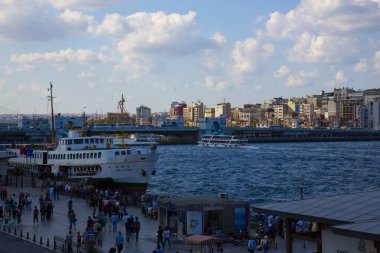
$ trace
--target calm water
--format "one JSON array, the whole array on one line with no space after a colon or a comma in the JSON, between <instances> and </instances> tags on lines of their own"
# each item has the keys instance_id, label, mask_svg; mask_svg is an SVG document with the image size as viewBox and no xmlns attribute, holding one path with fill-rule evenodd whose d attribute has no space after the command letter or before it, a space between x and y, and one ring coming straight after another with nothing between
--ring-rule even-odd
<instances>
[{"instance_id":1,"label":"calm water","mask_svg":"<svg viewBox=\"0 0 380 253\"><path fill-rule=\"evenodd\" d=\"M172 196L207 195L216 195L227 192L230 198L245 200L255 203L263 203L272 201L300 199L299 189L300 181L304 182L304 194L305 198L314 196L329 195L375 189L380 189L380 141L372 142L350 142L255 144L239 149L232 149L202 148L195 145L181 145L159 146L160 157L157 166L157 174L152 178L147 192L163 195Z\"/></svg>"}]
</instances>

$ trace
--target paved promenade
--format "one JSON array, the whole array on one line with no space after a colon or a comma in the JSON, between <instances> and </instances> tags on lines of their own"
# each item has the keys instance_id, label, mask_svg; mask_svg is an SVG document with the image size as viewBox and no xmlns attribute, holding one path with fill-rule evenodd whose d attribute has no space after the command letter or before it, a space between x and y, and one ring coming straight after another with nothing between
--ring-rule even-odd
<instances>
[{"instance_id":1,"label":"paved promenade","mask_svg":"<svg viewBox=\"0 0 380 253\"><path fill-rule=\"evenodd\" d=\"M33 211L25 210L22 216L22 220L20 225L16 226L18 238L21 228L23 232L23 240L29 232L31 242L35 234L38 244L41 236L43 239L43 244L46 245L46 240L49 238L51 249L53 246L53 240L54 236L58 236L65 237L69 230L69 224L67 216L67 203L68 197L60 195L60 200L54 201L54 213L50 221L39 222L39 225L33 225ZM138 216L141 223L140 239L138 243L132 240L129 243L125 242L123 252L144 253L151 253L155 248L156 243L155 234L158 227L158 221L143 217L140 208L127 207L127 211L135 217ZM85 230L86 223L88 216L92 214L92 208L86 205L85 199L73 198L73 208L77 216L78 221L75 229L72 230L74 237L73 241L76 242L76 233L79 231L82 235ZM29 192L33 198L32 206L38 205L38 199L41 193L40 189L36 188L18 188L4 187L8 190L9 196L14 193L17 197L20 192ZM191 249L196 253L200 246L188 245L173 241L171 249L165 248L165 253L187 252ZM104 231L103 252L108 252L109 248L115 246L115 241L116 233L111 231L108 225ZM294 248L293 252L300 253L307 253L316 251L314 245L310 243L306 243L306 248L304 248L303 242L297 241L293 241ZM225 253L229 253L247 252L247 247L245 244L241 246L235 246L231 243L225 243L223 246ZM269 252L281 253L285 253L284 240L279 240L278 249L270 249ZM121 220L118 224L118 230L122 231L125 238L125 229ZM0 233L0 237L2 237L3 233ZM2 231L3 225L0 226ZM15 251L6 251L9 252L17 252Z\"/></svg>"}]
</instances>

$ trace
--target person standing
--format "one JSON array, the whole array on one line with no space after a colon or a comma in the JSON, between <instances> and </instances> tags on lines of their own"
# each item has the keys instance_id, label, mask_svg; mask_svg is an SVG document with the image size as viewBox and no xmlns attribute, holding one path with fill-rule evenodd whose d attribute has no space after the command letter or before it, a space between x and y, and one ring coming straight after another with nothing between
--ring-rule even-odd
<instances>
[{"instance_id":1,"label":"person standing","mask_svg":"<svg viewBox=\"0 0 380 253\"><path fill-rule=\"evenodd\" d=\"M163 231L161 227L162 226L159 226L157 232L156 231L157 241L157 248L160 248L161 245L163 247L164 246L163 237Z\"/></svg>"},{"instance_id":2,"label":"person standing","mask_svg":"<svg viewBox=\"0 0 380 253\"><path fill-rule=\"evenodd\" d=\"M115 244L117 248L118 252L119 253L122 251L124 243L124 239L120 230L118 233L118 235L115 240Z\"/></svg>"},{"instance_id":3,"label":"person standing","mask_svg":"<svg viewBox=\"0 0 380 253\"><path fill-rule=\"evenodd\" d=\"M72 253L73 252L72 248L72 244L73 238L71 230L70 230L68 234L66 235L66 239L67 251L68 253Z\"/></svg>"},{"instance_id":4,"label":"person standing","mask_svg":"<svg viewBox=\"0 0 380 253\"><path fill-rule=\"evenodd\" d=\"M134 231L135 235L136 242L138 242L140 230L141 228L140 220L139 222L138 217L135 217L135 220L133 226Z\"/></svg>"},{"instance_id":5,"label":"person standing","mask_svg":"<svg viewBox=\"0 0 380 253\"><path fill-rule=\"evenodd\" d=\"M164 233L163 231L164 237L163 250L165 250L165 246L167 242L168 244L169 250L171 247L170 243L170 239L171 233L169 228L168 225L165 229Z\"/></svg>"},{"instance_id":6,"label":"person standing","mask_svg":"<svg viewBox=\"0 0 380 253\"><path fill-rule=\"evenodd\" d=\"M33 221L34 225L36 222L38 226L38 219L39 211L35 205L33 213Z\"/></svg>"},{"instance_id":7,"label":"person standing","mask_svg":"<svg viewBox=\"0 0 380 253\"><path fill-rule=\"evenodd\" d=\"M257 247L256 242L256 240L255 239L251 237L248 242L248 249L249 253L254 253Z\"/></svg>"},{"instance_id":8,"label":"person standing","mask_svg":"<svg viewBox=\"0 0 380 253\"><path fill-rule=\"evenodd\" d=\"M111 217L113 232L117 232L117 228L118 216L115 212Z\"/></svg>"},{"instance_id":9,"label":"person standing","mask_svg":"<svg viewBox=\"0 0 380 253\"><path fill-rule=\"evenodd\" d=\"M217 245L216 253L223 253L223 248L220 243Z\"/></svg>"}]
</instances>

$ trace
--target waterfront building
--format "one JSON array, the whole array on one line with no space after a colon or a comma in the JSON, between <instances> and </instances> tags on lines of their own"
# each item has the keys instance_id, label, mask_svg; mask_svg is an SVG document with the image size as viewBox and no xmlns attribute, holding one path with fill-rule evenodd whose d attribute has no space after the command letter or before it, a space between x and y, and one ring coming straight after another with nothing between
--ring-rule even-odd
<instances>
[{"instance_id":1,"label":"waterfront building","mask_svg":"<svg viewBox=\"0 0 380 253\"><path fill-rule=\"evenodd\" d=\"M292 239L297 239L316 243L318 253L325 252L337 252L341 253L346 252L380 252L380 191L368 191L355 193L338 195L329 197L321 197L276 203L270 203L262 205L254 205L253 210L257 213L277 216L281 217L285 224L286 253L293 253ZM298 227L293 232L291 227Z\"/></svg>"},{"instance_id":2,"label":"waterfront building","mask_svg":"<svg viewBox=\"0 0 380 253\"><path fill-rule=\"evenodd\" d=\"M227 120L227 121L231 119L231 104L224 101L223 103L218 103L215 107L215 116L218 117L226 118Z\"/></svg>"},{"instance_id":3,"label":"waterfront building","mask_svg":"<svg viewBox=\"0 0 380 253\"><path fill-rule=\"evenodd\" d=\"M215 108L205 108L204 111L204 117L207 118L215 118Z\"/></svg>"},{"instance_id":4,"label":"waterfront building","mask_svg":"<svg viewBox=\"0 0 380 253\"><path fill-rule=\"evenodd\" d=\"M171 107L169 111L169 118L174 120L178 119L182 119L183 121L184 115L183 109L187 107L187 106L186 102L183 101L179 103L177 102L172 102Z\"/></svg>"},{"instance_id":5,"label":"waterfront building","mask_svg":"<svg viewBox=\"0 0 380 253\"><path fill-rule=\"evenodd\" d=\"M276 105L273 105L274 115L275 118L278 119L283 120L284 116L285 115L283 114L288 112L288 109L287 104L280 104Z\"/></svg>"},{"instance_id":6,"label":"waterfront building","mask_svg":"<svg viewBox=\"0 0 380 253\"><path fill-rule=\"evenodd\" d=\"M203 196L181 197L166 198L168 199L161 199L159 205L159 216L160 226L164 227L168 226L171 231L176 233L180 239L190 235L202 235L225 236L233 234L238 234L242 228L248 227L249 223L249 206L248 202L228 199L228 195L224 193L219 195L221 197Z\"/></svg>"},{"instance_id":7,"label":"waterfront building","mask_svg":"<svg viewBox=\"0 0 380 253\"><path fill-rule=\"evenodd\" d=\"M368 110L367 109L368 115L368 125L371 130L380 130L380 99L375 100L377 101L373 101L369 103Z\"/></svg>"},{"instance_id":8,"label":"waterfront building","mask_svg":"<svg viewBox=\"0 0 380 253\"><path fill-rule=\"evenodd\" d=\"M307 120L309 124L309 125L313 125L314 119L314 104L302 103L304 104L300 104L300 114L301 114L306 117L305 120Z\"/></svg>"},{"instance_id":9,"label":"waterfront building","mask_svg":"<svg viewBox=\"0 0 380 253\"><path fill-rule=\"evenodd\" d=\"M136 108L136 124L139 125L146 125L150 124L151 110L149 107L142 105Z\"/></svg>"},{"instance_id":10,"label":"waterfront building","mask_svg":"<svg viewBox=\"0 0 380 253\"><path fill-rule=\"evenodd\" d=\"M204 106L203 102L202 102L198 100L197 102L193 102L192 104L193 112L192 117L192 121L194 122L193 126L198 126L199 120L200 118L204 118L204 110L205 106Z\"/></svg>"},{"instance_id":11,"label":"waterfront building","mask_svg":"<svg viewBox=\"0 0 380 253\"><path fill-rule=\"evenodd\" d=\"M300 108L299 106L299 102L297 102L293 100L289 100L287 103L288 112L294 112L299 113Z\"/></svg>"}]
</instances>

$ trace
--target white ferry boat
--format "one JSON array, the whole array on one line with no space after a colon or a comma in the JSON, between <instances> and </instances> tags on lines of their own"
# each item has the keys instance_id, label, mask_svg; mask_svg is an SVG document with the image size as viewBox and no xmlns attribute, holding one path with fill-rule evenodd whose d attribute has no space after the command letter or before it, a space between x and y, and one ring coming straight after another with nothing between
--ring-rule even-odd
<instances>
[{"instance_id":1,"label":"white ferry boat","mask_svg":"<svg viewBox=\"0 0 380 253\"><path fill-rule=\"evenodd\" d=\"M47 173L58 177L72 180L77 179L82 179L85 181L90 178L101 180L112 179L116 185L129 192L137 192L144 193L147 187L149 178L152 174L155 174L155 166L158 156L155 142L143 141L136 139L125 139L125 144L113 144L113 138L97 136L86 137L72 136L60 140L55 150L34 150L31 145L16 149L8 149L9 155L14 156L8 160L8 165L17 169L21 169L26 173L32 173L36 174Z\"/></svg>"},{"instance_id":2,"label":"white ferry boat","mask_svg":"<svg viewBox=\"0 0 380 253\"><path fill-rule=\"evenodd\" d=\"M239 138L235 136L231 135L204 135L198 145L201 147L208 147L229 148L235 148L240 147L245 144L247 140Z\"/></svg>"}]
</instances>

